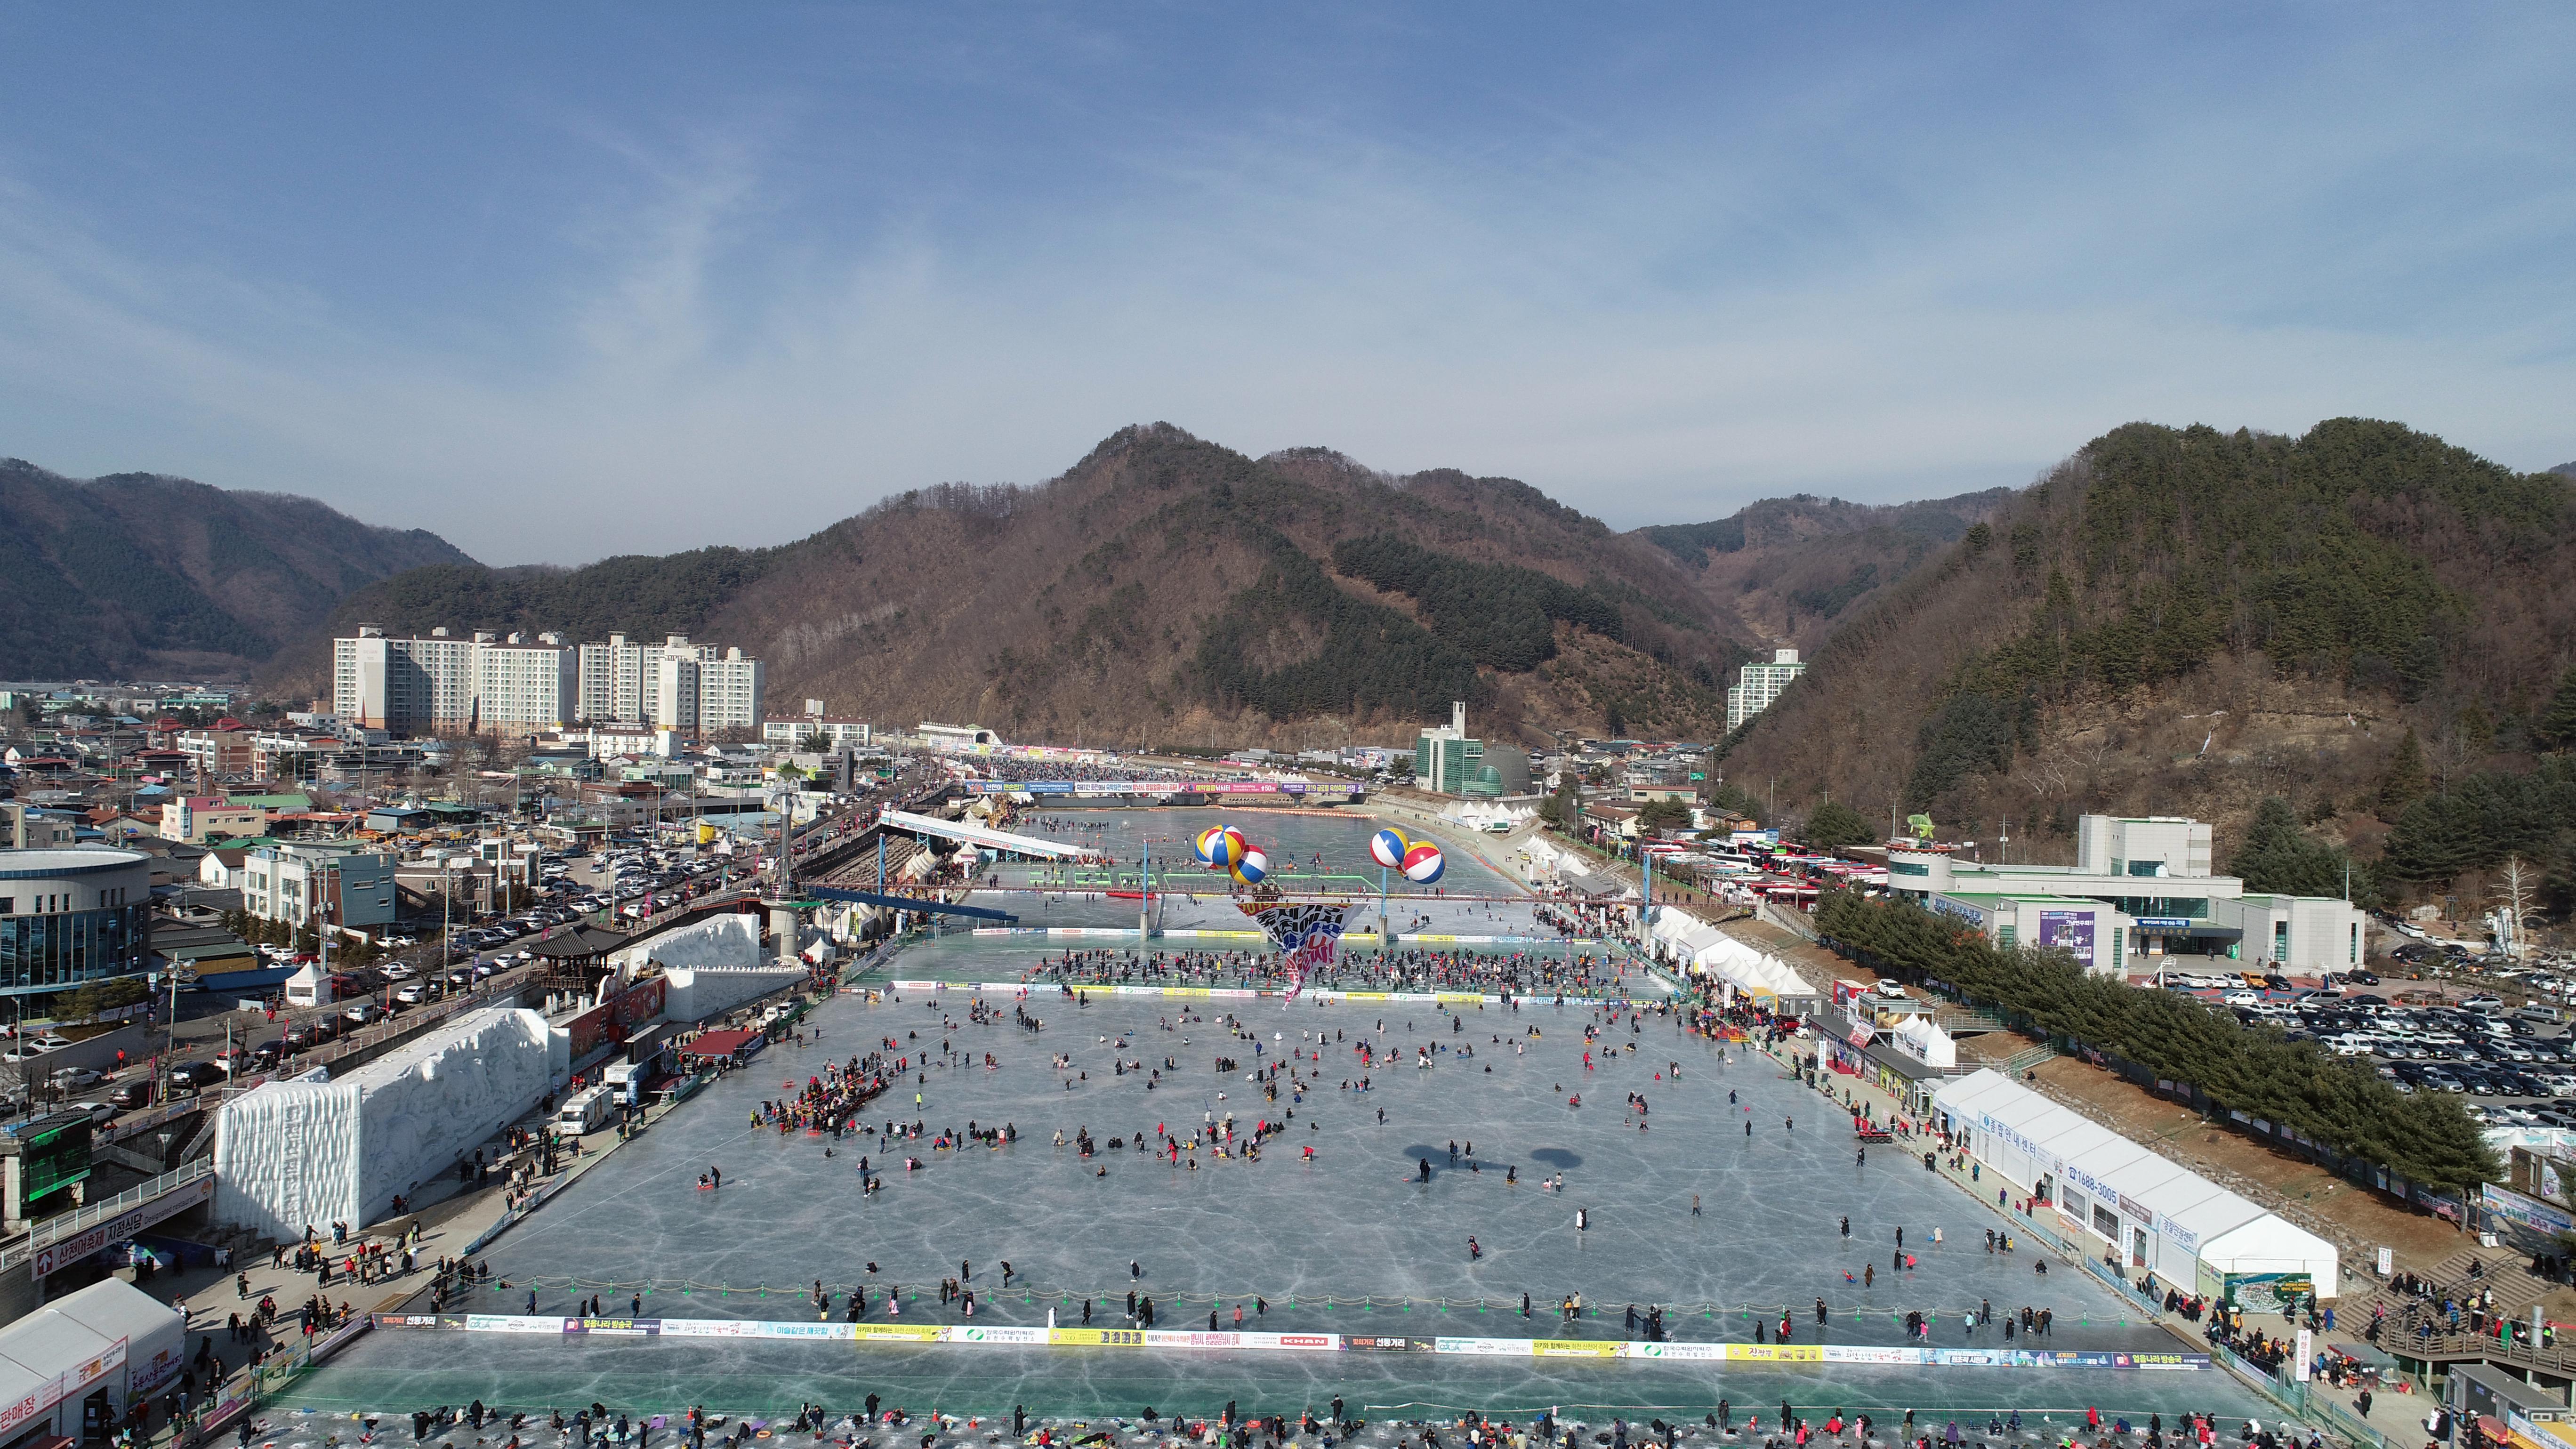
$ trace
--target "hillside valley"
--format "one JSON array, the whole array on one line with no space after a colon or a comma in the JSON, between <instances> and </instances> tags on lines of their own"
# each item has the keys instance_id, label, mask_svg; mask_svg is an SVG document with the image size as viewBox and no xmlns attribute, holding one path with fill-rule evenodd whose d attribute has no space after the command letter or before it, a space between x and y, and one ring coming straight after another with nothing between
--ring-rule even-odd
<instances>
[{"instance_id":1,"label":"hillside valley","mask_svg":"<svg viewBox=\"0 0 2576 1449\"><path fill-rule=\"evenodd\" d=\"M2016 490L1999 487L1954 497L1890 505L1868 505L1806 495L1759 501L1726 518L1702 524L1649 526L1636 532L1680 561L1712 606L1766 646L1815 649L1844 617L1877 598L2007 504Z\"/></svg>"},{"instance_id":2,"label":"hillside valley","mask_svg":"<svg viewBox=\"0 0 2576 1449\"><path fill-rule=\"evenodd\" d=\"M2356 864L2357 892L2395 899L2486 888L2487 873L2519 852L2576 900L2575 801L2557 773L2576 732L2576 543L2567 473L2518 474L2399 424L2338 418L2297 437L2133 424L2094 440L1894 587L1846 614L1778 705L1724 745L1726 781L1795 819L1834 799L1874 822L1926 810L1945 837L1995 850L2008 827L2012 859L2071 861L2073 818L2084 811L2189 815L2218 822L2223 865L2265 798L2285 800L2305 830L2312 888L2340 887L2340 861Z\"/></svg>"},{"instance_id":3,"label":"hillside valley","mask_svg":"<svg viewBox=\"0 0 2576 1449\"><path fill-rule=\"evenodd\" d=\"M233 677L266 663L281 647L319 627L339 600L358 588L425 565L477 566L432 532L371 527L307 497L221 489L181 478L139 472L73 480L18 459L0 459L0 653L0 678Z\"/></svg>"},{"instance_id":4,"label":"hillside valley","mask_svg":"<svg viewBox=\"0 0 2576 1449\"><path fill-rule=\"evenodd\" d=\"M806 538L774 548L612 559L577 570L429 567L360 590L263 674L263 685L288 695L321 688L329 632L364 621L402 632L433 627L692 633L766 658L772 701L819 697L834 711L884 718L976 720L1014 735L1095 743L1316 743L1400 739L1463 697L1488 735L1544 745L1562 735L1620 733L1713 739L1723 730L1723 682L1755 642L1663 548L1608 527L1514 480L1443 471L1387 476L1323 448L1252 458L1162 424L1122 429L1053 481L1032 487L946 485L891 497Z\"/></svg>"},{"instance_id":5,"label":"hillside valley","mask_svg":"<svg viewBox=\"0 0 2576 1449\"><path fill-rule=\"evenodd\" d=\"M1762 501L1719 521L1618 532L1518 481L1443 470L1392 476L1320 447L1249 457L1166 424L1122 428L1055 479L1033 487L944 485L882 499L807 537L773 547L612 558L579 568L484 568L428 533L369 528L311 502L133 474L81 484L17 463L0 472L17 566L60 587L11 593L0 617L18 674L255 667L261 689L295 701L327 694L328 637L351 626L688 634L762 656L774 709L811 696L837 714L982 722L1014 737L1102 744L1294 745L1400 741L1463 697L1481 734L1537 746L1581 736L1720 739L1725 685L1738 663L1783 644L1807 651L1812 670L1769 713L1720 744L1723 783L1793 825L1830 798L1881 824L1926 811L1944 837L2039 860L2071 858L2072 819L2090 810L2197 815L2220 824L2223 858L2267 798L2289 804L2316 871L2354 863L2365 892L2475 891L2506 854L2526 854L2576 906L2576 774L2559 753L2576 744L2576 530L2568 526L2576 466L2521 475L2394 423L2339 418L2295 437L2133 423L2086 444L2034 485L1882 507L1804 496ZM96 632L68 626L75 608L109 621Z\"/></svg>"}]
</instances>

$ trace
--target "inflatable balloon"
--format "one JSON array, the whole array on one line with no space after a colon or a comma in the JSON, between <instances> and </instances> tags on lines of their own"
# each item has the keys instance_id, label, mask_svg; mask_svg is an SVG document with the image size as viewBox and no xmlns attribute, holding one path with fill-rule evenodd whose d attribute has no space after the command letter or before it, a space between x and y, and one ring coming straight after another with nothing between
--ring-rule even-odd
<instances>
[{"instance_id":1,"label":"inflatable balloon","mask_svg":"<svg viewBox=\"0 0 2576 1449\"><path fill-rule=\"evenodd\" d=\"M1369 851L1372 859L1383 867L1393 869L1401 866L1405 855L1412 845L1411 840L1398 829L1387 827L1379 830L1370 838Z\"/></svg>"},{"instance_id":2,"label":"inflatable balloon","mask_svg":"<svg viewBox=\"0 0 2576 1449\"><path fill-rule=\"evenodd\" d=\"M1235 880L1247 886L1259 885L1266 877L1269 871L1269 863L1265 854L1257 849L1246 849L1233 867L1232 874Z\"/></svg>"},{"instance_id":3,"label":"inflatable balloon","mask_svg":"<svg viewBox=\"0 0 2576 1449\"><path fill-rule=\"evenodd\" d=\"M1205 859L1213 869L1230 870L1244 859L1250 847L1240 831L1230 825L1223 825L1206 833L1207 844Z\"/></svg>"},{"instance_id":4,"label":"inflatable balloon","mask_svg":"<svg viewBox=\"0 0 2576 1449\"><path fill-rule=\"evenodd\" d=\"M1418 884L1430 884L1438 881L1445 869L1445 858L1439 849L1428 841L1414 843L1402 858L1401 869L1407 879Z\"/></svg>"},{"instance_id":5,"label":"inflatable balloon","mask_svg":"<svg viewBox=\"0 0 2576 1449\"><path fill-rule=\"evenodd\" d=\"M1216 840L1226 828L1220 825L1209 827L1198 834L1192 841L1194 851L1203 864L1215 864L1214 850Z\"/></svg>"}]
</instances>

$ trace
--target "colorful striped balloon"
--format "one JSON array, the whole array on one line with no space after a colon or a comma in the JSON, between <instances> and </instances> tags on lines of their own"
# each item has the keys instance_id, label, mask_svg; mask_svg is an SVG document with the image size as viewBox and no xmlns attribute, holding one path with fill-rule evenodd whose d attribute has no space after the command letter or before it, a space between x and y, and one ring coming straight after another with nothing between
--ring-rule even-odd
<instances>
[{"instance_id":1,"label":"colorful striped balloon","mask_svg":"<svg viewBox=\"0 0 2576 1449\"><path fill-rule=\"evenodd\" d=\"M1414 844L1404 833L1393 827L1379 829L1371 838L1369 848L1372 859L1383 867L1392 869L1401 867L1405 854Z\"/></svg>"},{"instance_id":2,"label":"colorful striped balloon","mask_svg":"<svg viewBox=\"0 0 2576 1449\"><path fill-rule=\"evenodd\" d=\"M1408 880L1418 884L1430 884L1439 880L1445 869L1445 857L1435 844L1426 841L1413 844L1402 859L1401 870Z\"/></svg>"},{"instance_id":3,"label":"colorful striped balloon","mask_svg":"<svg viewBox=\"0 0 2576 1449\"><path fill-rule=\"evenodd\" d=\"M1244 859L1249 849L1248 843L1240 831L1230 825L1222 825L1207 833L1207 846L1204 858L1211 868L1231 871Z\"/></svg>"}]
</instances>

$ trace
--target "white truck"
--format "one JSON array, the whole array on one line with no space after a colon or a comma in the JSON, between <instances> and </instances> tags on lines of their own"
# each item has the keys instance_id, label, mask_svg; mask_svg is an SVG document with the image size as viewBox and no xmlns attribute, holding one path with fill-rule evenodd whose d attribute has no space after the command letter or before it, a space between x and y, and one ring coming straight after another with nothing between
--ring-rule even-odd
<instances>
[{"instance_id":1,"label":"white truck","mask_svg":"<svg viewBox=\"0 0 2576 1449\"><path fill-rule=\"evenodd\" d=\"M554 1129L563 1135L578 1136L597 1130L608 1122L615 1112L617 1103L609 1088L602 1086L586 1089L566 1100L559 1109L552 1123Z\"/></svg>"},{"instance_id":2,"label":"white truck","mask_svg":"<svg viewBox=\"0 0 2576 1449\"><path fill-rule=\"evenodd\" d=\"M629 1061L610 1064L602 1070L602 1085L618 1102L629 1106L640 1105L643 1084L648 1074L648 1068L644 1065Z\"/></svg>"}]
</instances>

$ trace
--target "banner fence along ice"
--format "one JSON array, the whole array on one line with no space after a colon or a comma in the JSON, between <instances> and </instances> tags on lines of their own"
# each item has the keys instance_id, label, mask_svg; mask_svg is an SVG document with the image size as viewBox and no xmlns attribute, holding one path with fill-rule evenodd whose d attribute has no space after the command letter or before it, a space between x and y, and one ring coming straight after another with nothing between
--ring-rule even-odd
<instances>
[{"instance_id":1,"label":"banner fence along ice","mask_svg":"<svg viewBox=\"0 0 2576 1449\"><path fill-rule=\"evenodd\" d=\"M379 1314L372 1319L377 1328L578 1337L677 1337L977 1346L1267 1352L1400 1352L1486 1356L1667 1360L1822 1366L2056 1368L2203 1371L2213 1367L2210 1354L2185 1352L1619 1341L1457 1336L1365 1335L1063 1327L804 1322L725 1319L613 1318L464 1314Z\"/></svg>"}]
</instances>

